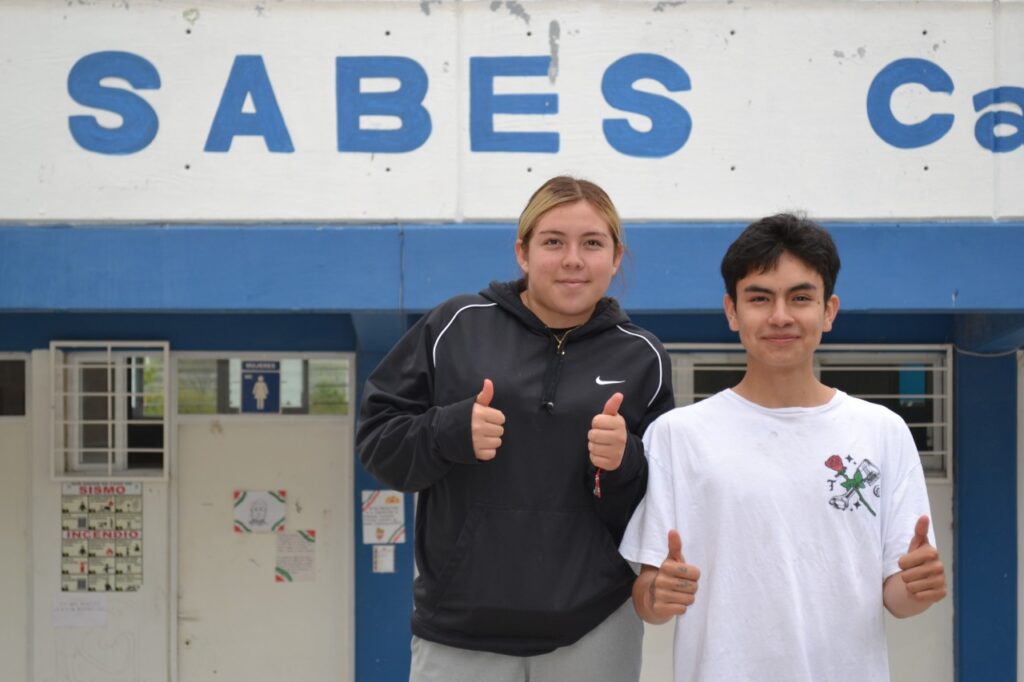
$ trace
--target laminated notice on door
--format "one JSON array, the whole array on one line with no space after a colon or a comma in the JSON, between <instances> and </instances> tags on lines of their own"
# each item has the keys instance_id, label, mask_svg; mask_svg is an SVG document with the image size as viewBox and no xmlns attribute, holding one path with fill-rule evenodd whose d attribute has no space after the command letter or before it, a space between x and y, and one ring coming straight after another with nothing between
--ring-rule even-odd
<instances>
[{"instance_id":1,"label":"laminated notice on door","mask_svg":"<svg viewBox=\"0 0 1024 682\"><path fill-rule=\"evenodd\" d=\"M373 548L373 558L372 573L395 573L395 547L392 545L375 545Z\"/></svg>"},{"instance_id":2,"label":"laminated notice on door","mask_svg":"<svg viewBox=\"0 0 1024 682\"><path fill-rule=\"evenodd\" d=\"M362 510L363 544L393 544L405 542L404 502L403 493L391 490L362 490Z\"/></svg>"},{"instance_id":3,"label":"laminated notice on door","mask_svg":"<svg viewBox=\"0 0 1024 682\"><path fill-rule=\"evenodd\" d=\"M238 533L261 533L284 532L287 509L287 494L285 490L235 490L233 494L234 516L234 531Z\"/></svg>"},{"instance_id":4,"label":"laminated notice on door","mask_svg":"<svg viewBox=\"0 0 1024 682\"><path fill-rule=\"evenodd\" d=\"M86 595L62 595L54 598L52 608L52 623L54 627L63 628L105 627L107 623L107 597L103 595Z\"/></svg>"},{"instance_id":5,"label":"laminated notice on door","mask_svg":"<svg viewBox=\"0 0 1024 682\"><path fill-rule=\"evenodd\" d=\"M275 582L300 582L313 581L315 577L316 530L311 529L295 532L277 534L277 553L275 571Z\"/></svg>"},{"instance_id":6,"label":"laminated notice on door","mask_svg":"<svg viewBox=\"0 0 1024 682\"><path fill-rule=\"evenodd\" d=\"M140 482L66 482L62 485L61 508L61 592L134 592L141 589L143 578L143 488ZM63 604L83 604L88 602L70 600Z\"/></svg>"}]
</instances>

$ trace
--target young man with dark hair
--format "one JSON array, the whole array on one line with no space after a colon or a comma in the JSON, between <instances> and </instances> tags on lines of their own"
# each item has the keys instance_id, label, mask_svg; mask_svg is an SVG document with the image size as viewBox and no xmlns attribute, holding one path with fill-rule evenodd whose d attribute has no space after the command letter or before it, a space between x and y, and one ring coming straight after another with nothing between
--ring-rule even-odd
<instances>
[{"instance_id":1,"label":"young man with dark hair","mask_svg":"<svg viewBox=\"0 0 1024 682\"><path fill-rule=\"evenodd\" d=\"M629 524L620 548L624 557L643 566L633 588L634 607L644 620L658 624L680 615L675 634L675 678L677 682L763 680L872 682L889 680L883 607L898 618L918 614L946 595L946 578L929 526L929 506L920 459L906 423L893 412L822 384L814 374L813 354L838 313L840 299L832 292L841 262L829 232L810 220L784 213L753 222L730 247L720 267L727 290L722 303L731 329L738 333L747 354L747 369L739 384L694 405L674 410L656 420L643 437L649 461L648 492Z\"/></svg>"}]
</instances>

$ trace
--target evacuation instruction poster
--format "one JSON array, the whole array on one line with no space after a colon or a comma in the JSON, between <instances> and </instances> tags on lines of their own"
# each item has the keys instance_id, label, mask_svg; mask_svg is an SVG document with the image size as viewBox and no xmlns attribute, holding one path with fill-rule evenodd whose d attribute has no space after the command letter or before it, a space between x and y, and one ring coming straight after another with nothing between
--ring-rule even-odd
<instances>
[{"instance_id":1,"label":"evacuation instruction poster","mask_svg":"<svg viewBox=\"0 0 1024 682\"><path fill-rule=\"evenodd\" d=\"M61 503L61 586L63 592L128 592L140 590L143 580L143 495L141 482L114 482L92 483L68 482L63 484Z\"/></svg>"}]
</instances>

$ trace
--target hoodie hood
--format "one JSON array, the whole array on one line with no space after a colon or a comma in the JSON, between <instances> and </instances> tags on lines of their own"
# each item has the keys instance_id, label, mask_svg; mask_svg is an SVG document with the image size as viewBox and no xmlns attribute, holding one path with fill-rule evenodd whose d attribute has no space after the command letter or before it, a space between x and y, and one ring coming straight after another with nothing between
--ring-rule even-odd
<instances>
[{"instance_id":1,"label":"hoodie hood","mask_svg":"<svg viewBox=\"0 0 1024 682\"><path fill-rule=\"evenodd\" d=\"M552 330L524 305L520 295L526 286L525 279L507 282L493 282L479 293L486 299L494 302L529 328L543 335L550 335ZM621 308L616 300L610 297L603 297L598 301L590 318L573 333L573 338L579 339L604 330L618 324L630 323L630 319Z\"/></svg>"}]
</instances>

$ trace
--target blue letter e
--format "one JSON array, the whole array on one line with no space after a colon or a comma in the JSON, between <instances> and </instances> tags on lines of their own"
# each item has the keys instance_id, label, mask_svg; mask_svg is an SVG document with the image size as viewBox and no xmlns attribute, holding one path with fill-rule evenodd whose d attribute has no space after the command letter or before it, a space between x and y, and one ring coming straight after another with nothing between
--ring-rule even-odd
<instances>
[{"instance_id":1,"label":"blue letter e","mask_svg":"<svg viewBox=\"0 0 1024 682\"><path fill-rule=\"evenodd\" d=\"M160 87L160 77L155 67L142 57L128 52L106 51L85 55L73 66L68 76L68 92L72 99L82 105L112 112L122 117L122 124L116 128L102 127L93 116L79 115L69 117L70 132L76 143L86 150L103 154L118 155L135 153L147 147L158 133L158 118L153 108L142 98L130 91L101 85L103 78L120 78L136 89L156 89Z\"/></svg>"},{"instance_id":2,"label":"blue letter e","mask_svg":"<svg viewBox=\"0 0 1024 682\"><path fill-rule=\"evenodd\" d=\"M402 153L413 151L425 143L432 132L431 116L422 103L428 88L427 74L419 63L409 58L393 56L336 57L336 79L338 152ZM400 86L395 90L384 92L361 92L361 79L380 78L396 79ZM360 126L361 116L385 116L399 119L400 127L391 129L365 129Z\"/></svg>"},{"instance_id":3,"label":"blue letter e","mask_svg":"<svg viewBox=\"0 0 1024 682\"><path fill-rule=\"evenodd\" d=\"M558 153L560 143L558 134L547 132L511 132L495 131L493 117L497 114L525 114L552 115L558 113L558 96L552 93L534 94L495 94L494 81L497 77L512 76L548 76L551 60L550 56L507 56L503 57L470 57L470 149L475 152L521 152Z\"/></svg>"}]
</instances>

